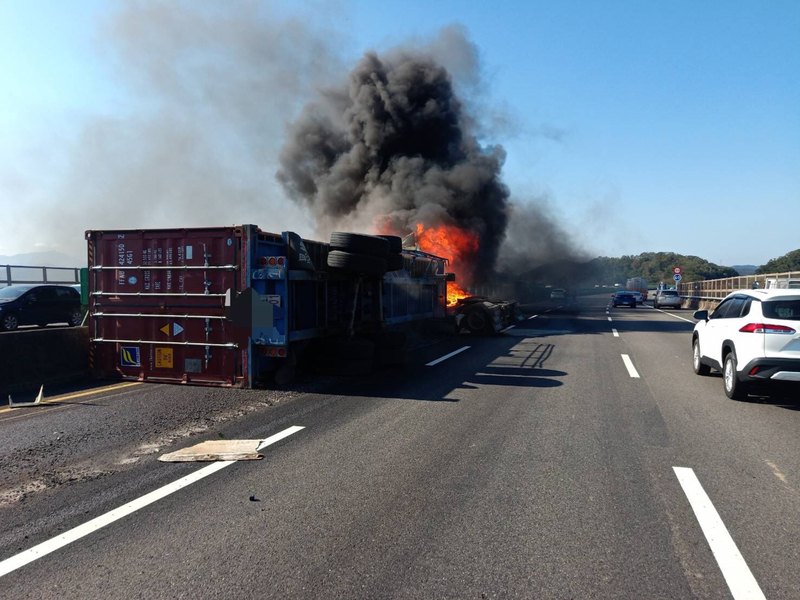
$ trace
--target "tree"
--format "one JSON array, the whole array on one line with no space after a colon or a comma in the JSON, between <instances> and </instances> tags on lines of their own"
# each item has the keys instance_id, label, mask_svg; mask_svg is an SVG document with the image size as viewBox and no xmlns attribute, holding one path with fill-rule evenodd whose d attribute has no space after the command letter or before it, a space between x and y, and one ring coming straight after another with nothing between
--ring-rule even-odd
<instances>
[{"instance_id":1,"label":"tree","mask_svg":"<svg viewBox=\"0 0 800 600\"><path fill-rule=\"evenodd\" d=\"M780 257L772 259L765 264L759 267L755 272L758 274L781 273L795 271L800 271L800 249L796 249Z\"/></svg>"}]
</instances>

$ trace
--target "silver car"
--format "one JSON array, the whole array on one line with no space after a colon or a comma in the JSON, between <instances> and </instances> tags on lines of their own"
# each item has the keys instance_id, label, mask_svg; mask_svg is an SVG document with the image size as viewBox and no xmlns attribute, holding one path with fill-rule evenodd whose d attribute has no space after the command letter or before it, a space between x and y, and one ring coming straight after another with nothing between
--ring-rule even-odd
<instances>
[{"instance_id":1,"label":"silver car","mask_svg":"<svg viewBox=\"0 0 800 600\"><path fill-rule=\"evenodd\" d=\"M654 299L654 308L666 307L680 309L682 302L677 290L662 290L658 291Z\"/></svg>"}]
</instances>

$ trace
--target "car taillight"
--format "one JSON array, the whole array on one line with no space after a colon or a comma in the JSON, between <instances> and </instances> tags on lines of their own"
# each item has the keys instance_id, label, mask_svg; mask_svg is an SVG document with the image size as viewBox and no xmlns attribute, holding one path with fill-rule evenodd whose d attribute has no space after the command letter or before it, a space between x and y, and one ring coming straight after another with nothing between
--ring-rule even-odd
<instances>
[{"instance_id":1,"label":"car taillight","mask_svg":"<svg viewBox=\"0 0 800 600\"><path fill-rule=\"evenodd\" d=\"M796 333L795 329L785 326L772 324L754 323L749 323L741 328L739 331L745 333L761 333L782 334L786 334L790 335Z\"/></svg>"}]
</instances>

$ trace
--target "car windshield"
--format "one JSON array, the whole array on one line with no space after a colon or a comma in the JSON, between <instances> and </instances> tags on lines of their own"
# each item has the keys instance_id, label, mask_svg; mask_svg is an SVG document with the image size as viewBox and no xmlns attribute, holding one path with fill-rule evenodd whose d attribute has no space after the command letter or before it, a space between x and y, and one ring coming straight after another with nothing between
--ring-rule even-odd
<instances>
[{"instance_id":1,"label":"car windshield","mask_svg":"<svg viewBox=\"0 0 800 600\"><path fill-rule=\"evenodd\" d=\"M791 300L779 300L763 302L762 307L763 313L765 317L773 319L800 320L800 299L793 299Z\"/></svg>"},{"instance_id":2,"label":"car windshield","mask_svg":"<svg viewBox=\"0 0 800 600\"><path fill-rule=\"evenodd\" d=\"M0 299L14 299L18 298L30 288L27 288L12 286L0 289Z\"/></svg>"}]
</instances>

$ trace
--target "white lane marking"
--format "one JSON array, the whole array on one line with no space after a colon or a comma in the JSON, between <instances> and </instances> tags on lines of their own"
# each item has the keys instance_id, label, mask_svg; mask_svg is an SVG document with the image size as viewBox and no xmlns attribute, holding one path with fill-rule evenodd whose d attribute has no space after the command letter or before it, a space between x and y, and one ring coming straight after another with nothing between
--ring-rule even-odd
<instances>
[{"instance_id":1,"label":"white lane marking","mask_svg":"<svg viewBox=\"0 0 800 600\"><path fill-rule=\"evenodd\" d=\"M617 329L613 328L612 327L612 332L614 337L619 337L619 333L618 333Z\"/></svg>"},{"instance_id":2,"label":"white lane marking","mask_svg":"<svg viewBox=\"0 0 800 600\"><path fill-rule=\"evenodd\" d=\"M634 366L628 354L622 354L621 356L624 363L628 371L631 378L641 378L638 372Z\"/></svg>"},{"instance_id":3,"label":"white lane marking","mask_svg":"<svg viewBox=\"0 0 800 600\"><path fill-rule=\"evenodd\" d=\"M259 451L293 434L298 432L305 428L302 426L293 426L284 430L265 439L261 442L257 448Z\"/></svg>"},{"instance_id":4,"label":"white lane marking","mask_svg":"<svg viewBox=\"0 0 800 600\"><path fill-rule=\"evenodd\" d=\"M439 358L426 364L426 366L434 366L462 352L470 348L470 346L465 346L461 348Z\"/></svg>"},{"instance_id":5,"label":"white lane marking","mask_svg":"<svg viewBox=\"0 0 800 600\"><path fill-rule=\"evenodd\" d=\"M538 317L538 315L533 315L529 317L528 316L528 320L530 320L534 319Z\"/></svg>"},{"instance_id":6,"label":"white lane marking","mask_svg":"<svg viewBox=\"0 0 800 600\"><path fill-rule=\"evenodd\" d=\"M667 315L677 319L679 319L692 324L695 326L696 322L674 314L672 313L667 312L663 310L645 305L647 307Z\"/></svg>"},{"instance_id":7,"label":"white lane marking","mask_svg":"<svg viewBox=\"0 0 800 600\"><path fill-rule=\"evenodd\" d=\"M0 562L0 578L22 567L94 532L202 479L238 461L220 461L211 464L173 482L155 490L118 508L112 510L47 541ZM294 426L264 440L259 446L259 450L284 438L304 428Z\"/></svg>"},{"instance_id":8,"label":"white lane marking","mask_svg":"<svg viewBox=\"0 0 800 600\"><path fill-rule=\"evenodd\" d=\"M765 600L765 596L708 496L691 468L672 467L692 508L730 590L735 600Z\"/></svg>"},{"instance_id":9,"label":"white lane marking","mask_svg":"<svg viewBox=\"0 0 800 600\"><path fill-rule=\"evenodd\" d=\"M503 333L507 331L516 327L516 325L511 325L507 327L500 331L500 333Z\"/></svg>"},{"instance_id":10,"label":"white lane marking","mask_svg":"<svg viewBox=\"0 0 800 600\"><path fill-rule=\"evenodd\" d=\"M609 322L613 322L613 320L610 316L608 317L607 318Z\"/></svg>"}]
</instances>

